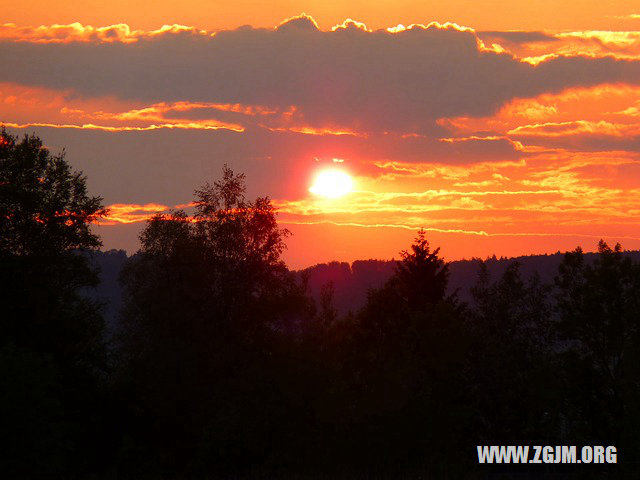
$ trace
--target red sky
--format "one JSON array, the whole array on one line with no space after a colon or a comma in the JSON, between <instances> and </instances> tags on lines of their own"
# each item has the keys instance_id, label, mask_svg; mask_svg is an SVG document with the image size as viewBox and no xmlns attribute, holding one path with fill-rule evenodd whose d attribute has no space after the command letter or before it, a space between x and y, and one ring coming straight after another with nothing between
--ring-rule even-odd
<instances>
[{"instance_id":1,"label":"red sky","mask_svg":"<svg viewBox=\"0 0 640 480\"><path fill-rule=\"evenodd\" d=\"M169 2L137 2L133 9L120 2L59 2L54 10L45 2L31 1L4 12L0 34L0 120L12 133L36 132L54 152L65 148L70 162L87 175L91 192L104 196L112 216L98 228L107 248L137 249L136 235L150 214L190 203L194 189L218 176L224 163L247 176L249 196L269 195L278 207L280 223L293 232L285 258L293 268L325 261L397 257L422 226L447 259L553 252L581 245L591 251L601 237L630 249L640 248L640 11L635 2L447 2L354 2L338 7L326 2L236 2L184 1L179 9ZM330 165L351 173L356 191L336 199L320 199L307 192L315 172ZM305 10L314 17L289 18Z\"/></svg>"}]
</instances>

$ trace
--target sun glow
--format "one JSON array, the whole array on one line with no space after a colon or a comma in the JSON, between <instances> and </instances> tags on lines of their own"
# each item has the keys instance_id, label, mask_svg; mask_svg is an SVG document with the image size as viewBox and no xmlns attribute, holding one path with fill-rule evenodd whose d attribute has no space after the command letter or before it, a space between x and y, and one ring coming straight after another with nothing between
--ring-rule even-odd
<instances>
[{"instance_id":1,"label":"sun glow","mask_svg":"<svg viewBox=\"0 0 640 480\"><path fill-rule=\"evenodd\" d=\"M332 169L320 171L315 177L313 183L309 190L310 192L316 195L328 198L336 198L341 197L349 193L353 190L353 181L350 175L342 170Z\"/></svg>"}]
</instances>

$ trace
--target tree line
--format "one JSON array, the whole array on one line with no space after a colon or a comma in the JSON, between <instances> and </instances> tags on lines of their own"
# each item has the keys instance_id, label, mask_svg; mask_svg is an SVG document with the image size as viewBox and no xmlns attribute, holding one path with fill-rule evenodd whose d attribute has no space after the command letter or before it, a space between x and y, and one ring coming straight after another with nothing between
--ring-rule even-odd
<instances>
[{"instance_id":1,"label":"tree line","mask_svg":"<svg viewBox=\"0 0 640 480\"><path fill-rule=\"evenodd\" d=\"M124 294L117 336L105 336L101 305L84 294L98 279L89 257L102 244L89 225L106 213L101 198L88 194L85 176L72 170L62 155L52 155L35 135L16 138L3 130L0 139L0 292L3 312L0 335L0 409L7 446L0 452L3 478L370 478L490 478L494 475L560 474L568 478L632 475L638 465L640 408L640 264L624 254L622 247L599 242L597 259L589 264L580 248L566 254L552 283L524 277L515 262L497 279L482 264L468 302L448 292L449 267L420 230L410 248L402 252L391 277L381 288L369 290L365 305L355 313L339 315L333 303L334 287L328 283L315 302L304 279L288 270L281 257L289 232L279 226L269 198L246 199L244 176L225 167L220 179L195 191L195 215L175 211L150 218L140 236L140 248L120 273ZM475 445L616 445L620 465L577 469L566 466L478 466Z\"/></svg>"}]
</instances>

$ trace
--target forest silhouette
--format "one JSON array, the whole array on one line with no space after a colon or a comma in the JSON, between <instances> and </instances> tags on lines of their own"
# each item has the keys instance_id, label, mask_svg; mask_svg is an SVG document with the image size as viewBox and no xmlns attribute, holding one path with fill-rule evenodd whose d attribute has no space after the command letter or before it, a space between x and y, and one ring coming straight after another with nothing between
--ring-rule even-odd
<instances>
[{"instance_id":1,"label":"forest silhouette","mask_svg":"<svg viewBox=\"0 0 640 480\"><path fill-rule=\"evenodd\" d=\"M117 328L107 329L103 315L107 307L89 294L100 280L93 256L102 243L89 227L106 213L101 198L88 194L85 177L71 168L62 154L53 156L35 135L16 138L3 130L0 137L0 292L3 310L0 339L0 410L6 443L0 454L3 478L552 478L634 478L640 449L640 263L617 245L611 247L601 240L595 259L589 260L580 247L564 255L551 283L536 275L523 275L519 263L511 263L498 278L491 278L487 262L480 261L470 293L462 297L449 288L450 268L422 231L395 264L384 284L369 290L362 307L347 313L335 307L336 284L325 282L317 296L310 293L308 274L290 271L281 258L289 232L279 226L269 198L246 199L244 177L225 166L220 179L195 190L195 215L177 210L150 218L140 236L140 250L128 259L119 275L123 295L117 311ZM619 465L477 465L476 445L616 445Z\"/></svg>"}]
</instances>

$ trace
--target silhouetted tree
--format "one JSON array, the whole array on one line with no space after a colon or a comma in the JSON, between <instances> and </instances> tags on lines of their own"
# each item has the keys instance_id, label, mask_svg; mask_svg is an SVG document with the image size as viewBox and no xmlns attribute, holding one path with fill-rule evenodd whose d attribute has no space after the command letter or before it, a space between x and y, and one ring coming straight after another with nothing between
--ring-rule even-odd
<instances>
[{"instance_id":1,"label":"silhouetted tree","mask_svg":"<svg viewBox=\"0 0 640 480\"><path fill-rule=\"evenodd\" d=\"M126 356L122 375L129 393L140 399L135 408L147 412L147 423L140 427L137 441L144 445L150 460L169 472L196 472L202 469L237 469L243 463L248 467L269 457L271 438L287 419L279 401L279 389L292 387L285 384L276 367L281 340L297 330L300 319L310 312L310 300L280 258L288 232L278 227L273 206L267 197L250 202L244 198L244 176L235 174L225 166L221 180L196 191L195 216L189 217L182 211L152 217L140 237L141 249L125 268L122 277L125 293L123 352Z\"/></svg>"},{"instance_id":2,"label":"silhouetted tree","mask_svg":"<svg viewBox=\"0 0 640 480\"><path fill-rule=\"evenodd\" d=\"M396 272L393 279L397 286L399 292L410 308L414 310L423 310L429 306L434 305L445 300L449 276L448 266L438 255L440 248L436 248L432 253L424 230L420 230L416 239L411 247L411 251L401 251L401 260L396 265Z\"/></svg>"},{"instance_id":3,"label":"silhouetted tree","mask_svg":"<svg viewBox=\"0 0 640 480\"><path fill-rule=\"evenodd\" d=\"M382 288L369 293L367 303L357 316L351 346L350 361L356 400L354 428L362 445L357 450L361 463L364 457L372 456L381 467L395 471L399 465L428 466L433 475L449 461L447 450L461 435L459 428L465 415L460 409L463 403L454 399L463 395L463 375L465 340L461 327L461 308L454 296L447 297L448 266L438 255L439 249L431 251L422 229L409 251L403 251L394 274Z\"/></svg>"},{"instance_id":4,"label":"silhouetted tree","mask_svg":"<svg viewBox=\"0 0 640 480\"><path fill-rule=\"evenodd\" d=\"M410 251L401 251L401 261L396 262L395 272L382 288L369 291L367 303L361 312L362 326L378 339L390 345L398 335L404 335L407 331L407 320L419 313L426 315L423 323L428 324L432 313L439 308L447 308L454 309L458 307L455 296L446 297L448 278L448 265L438 256L439 248L431 252L424 230L420 230Z\"/></svg>"},{"instance_id":5,"label":"silhouetted tree","mask_svg":"<svg viewBox=\"0 0 640 480\"><path fill-rule=\"evenodd\" d=\"M550 444L558 441L558 378L555 369L550 296L550 287L542 284L536 274L527 281L521 277L519 264L514 262L509 265L501 277L492 282L487 266L484 261L480 267L477 284L471 290L473 301L469 312L467 327L472 341L468 352L470 365L469 385L474 413L473 431L478 444L489 443L509 444L545 441Z\"/></svg>"},{"instance_id":6,"label":"silhouetted tree","mask_svg":"<svg viewBox=\"0 0 640 480\"><path fill-rule=\"evenodd\" d=\"M82 296L82 289L96 285L97 276L85 254L79 253L100 246L100 240L90 229L91 223L105 214L101 198L88 195L85 176L72 170L63 153L53 156L38 137L26 135L20 140L3 130L0 134L0 303L2 307L2 319L0 323L0 351L3 373L0 377L2 396L1 413L8 421L3 428L3 434L12 439L1 454L5 459L3 473L21 475L82 471L92 462L90 446L95 446L96 437L87 438L88 432L96 428L91 411L97 404L98 378L106 366L103 332L104 324L97 304Z\"/></svg>"},{"instance_id":7,"label":"silhouetted tree","mask_svg":"<svg viewBox=\"0 0 640 480\"><path fill-rule=\"evenodd\" d=\"M556 279L558 330L562 345L563 373L566 384L567 401L574 407L567 412L567 424L574 437L624 444L627 448L628 461L639 458L633 454L638 448L637 431L640 419L638 405L640 397L640 370L638 366L640 347L640 266L625 255L619 243L613 249L600 240L597 257L593 263L587 263L580 248L566 254Z\"/></svg>"}]
</instances>

